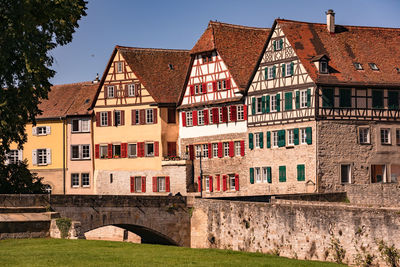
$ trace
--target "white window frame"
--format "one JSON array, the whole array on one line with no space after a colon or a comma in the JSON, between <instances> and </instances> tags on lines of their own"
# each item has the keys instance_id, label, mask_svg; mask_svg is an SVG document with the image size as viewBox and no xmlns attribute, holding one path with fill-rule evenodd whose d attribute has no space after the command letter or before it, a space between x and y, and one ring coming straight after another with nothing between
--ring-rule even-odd
<instances>
[{"instance_id":1,"label":"white window frame","mask_svg":"<svg viewBox=\"0 0 400 267\"><path fill-rule=\"evenodd\" d=\"M187 113L186 111L186 126L193 126L193 121L192 112L188 111Z\"/></svg>"},{"instance_id":2,"label":"white window frame","mask_svg":"<svg viewBox=\"0 0 400 267\"><path fill-rule=\"evenodd\" d=\"M157 191L160 192L166 192L166 181L165 177L157 177Z\"/></svg>"},{"instance_id":3,"label":"white window frame","mask_svg":"<svg viewBox=\"0 0 400 267\"><path fill-rule=\"evenodd\" d=\"M352 176L351 178L352 171L351 164L347 163L342 163L344 164L340 164L340 183L343 184L351 184ZM342 171L342 166L348 166L348 174L347 172L348 178L348 182L343 182Z\"/></svg>"},{"instance_id":4,"label":"white window frame","mask_svg":"<svg viewBox=\"0 0 400 267\"><path fill-rule=\"evenodd\" d=\"M223 142L223 154L224 152L223 156L225 157L229 157L229 142Z\"/></svg>"},{"instance_id":5,"label":"white window frame","mask_svg":"<svg viewBox=\"0 0 400 267\"><path fill-rule=\"evenodd\" d=\"M146 124L153 124L154 122L154 116L153 109L146 109Z\"/></svg>"},{"instance_id":6,"label":"white window frame","mask_svg":"<svg viewBox=\"0 0 400 267\"><path fill-rule=\"evenodd\" d=\"M133 157L137 157L137 143L129 143L128 146L128 157L133 158ZM135 146L135 150L134 148L135 154L132 154L131 151L132 150L131 147L134 146Z\"/></svg>"},{"instance_id":7,"label":"white window frame","mask_svg":"<svg viewBox=\"0 0 400 267\"><path fill-rule=\"evenodd\" d=\"M223 121L223 111L222 107L220 107L218 108L219 112L219 122L222 123Z\"/></svg>"},{"instance_id":8,"label":"white window frame","mask_svg":"<svg viewBox=\"0 0 400 267\"><path fill-rule=\"evenodd\" d=\"M76 133L81 132L81 120L79 119L72 119L71 124L71 131L72 133ZM78 129L76 130L74 130L74 125L75 121L77 124Z\"/></svg>"},{"instance_id":9,"label":"white window frame","mask_svg":"<svg viewBox=\"0 0 400 267\"><path fill-rule=\"evenodd\" d=\"M283 49L283 43L282 41L282 46L280 41L282 38L279 39L276 39L275 44L275 51L279 51Z\"/></svg>"},{"instance_id":10,"label":"white window frame","mask_svg":"<svg viewBox=\"0 0 400 267\"><path fill-rule=\"evenodd\" d=\"M47 135L47 127L45 126L38 126L37 125L36 130L37 135L41 136L43 135Z\"/></svg>"},{"instance_id":11,"label":"white window frame","mask_svg":"<svg viewBox=\"0 0 400 267\"><path fill-rule=\"evenodd\" d=\"M108 146L106 145L100 145L99 147L100 157L101 159L108 158ZM102 153L105 151L105 154Z\"/></svg>"},{"instance_id":12,"label":"white window frame","mask_svg":"<svg viewBox=\"0 0 400 267\"><path fill-rule=\"evenodd\" d=\"M87 133L90 132L90 128L91 124L89 119L82 119L81 122L80 126L81 126L80 128L81 132Z\"/></svg>"},{"instance_id":13,"label":"white window frame","mask_svg":"<svg viewBox=\"0 0 400 267\"><path fill-rule=\"evenodd\" d=\"M208 192L210 192L210 179L208 175L207 175L203 177L205 181L205 190Z\"/></svg>"},{"instance_id":14,"label":"white window frame","mask_svg":"<svg viewBox=\"0 0 400 267\"><path fill-rule=\"evenodd\" d=\"M198 125L204 125L204 110L198 110Z\"/></svg>"},{"instance_id":15,"label":"white window frame","mask_svg":"<svg viewBox=\"0 0 400 267\"><path fill-rule=\"evenodd\" d=\"M115 96L115 87L113 86L108 86L106 87L107 89L107 98L114 98Z\"/></svg>"},{"instance_id":16,"label":"white window frame","mask_svg":"<svg viewBox=\"0 0 400 267\"><path fill-rule=\"evenodd\" d=\"M254 141L255 145L255 148L260 148L260 134L262 133L256 133L254 134L255 138L255 143Z\"/></svg>"},{"instance_id":17,"label":"white window frame","mask_svg":"<svg viewBox=\"0 0 400 267\"><path fill-rule=\"evenodd\" d=\"M47 149L38 149L36 150L37 152L37 165L45 165L49 164L46 162L48 162L47 157Z\"/></svg>"},{"instance_id":18,"label":"white window frame","mask_svg":"<svg viewBox=\"0 0 400 267\"><path fill-rule=\"evenodd\" d=\"M20 156L19 156L22 151L18 150L10 150L8 154L7 155L7 163L10 164L17 164L20 160Z\"/></svg>"},{"instance_id":19,"label":"white window frame","mask_svg":"<svg viewBox=\"0 0 400 267\"><path fill-rule=\"evenodd\" d=\"M128 84L128 96L133 96L137 95L135 93L136 88L135 84Z\"/></svg>"},{"instance_id":20,"label":"white window frame","mask_svg":"<svg viewBox=\"0 0 400 267\"><path fill-rule=\"evenodd\" d=\"M108 120L109 120L108 116L108 112L104 111L102 112L100 112L100 126L108 126Z\"/></svg>"},{"instance_id":21,"label":"white window frame","mask_svg":"<svg viewBox=\"0 0 400 267\"><path fill-rule=\"evenodd\" d=\"M208 144L202 144L202 157L204 158L208 158Z\"/></svg>"},{"instance_id":22,"label":"white window frame","mask_svg":"<svg viewBox=\"0 0 400 267\"><path fill-rule=\"evenodd\" d=\"M324 60L321 60L320 63L320 73L327 74L328 72L328 62Z\"/></svg>"},{"instance_id":23,"label":"white window frame","mask_svg":"<svg viewBox=\"0 0 400 267\"><path fill-rule=\"evenodd\" d=\"M234 145L235 156L241 156L241 146L240 141L236 141L235 140Z\"/></svg>"},{"instance_id":24,"label":"white window frame","mask_svg":"<svg viewBox=\"0 0 400 267\"><path fill-rule=\"evenodd\" d=\"M230 174L228 175L229 183L229 189L233 191L237 190L236 189L235 184L236 183L235 179L235 175L234 174Z\"/></svg>"},{"instance_id":25,"label":"white window frame","mask_svg":"<svg viewBox=\"0 0 400 267\"><path fill-rule=\"evenodd\" d=\"M88 144L84 144L80 146L81 150L81 158L84 159L89 159L91 158L90 153L91 155L90 151L91 153L90 145ZM83 155L85 154L84 151L87 150L87 156ZM87 149L84 148L87 147Z\"/></svg>"},{"instance_id":26,"label":"white window frame","mask_svg":"<svg viewBox=\"0 0 400 267\"><path fill-rule=\"evenodd\" d=\"M201 93L201 84L196 84L194 87L195 91L195 95L197 95Z\"/></svg>"},{"instance_id":27,"label":"white window frame","mask_svg":"<svg viewBox=\"0 0 400 267\"><path fill-rule=\"evenodd\" d=\"M213 124L213 114L212 109L209 109L209 113L208 111L209 117L209 124Z\"/></svg>"},{"instance_id":28,"label":"white window frame","mask_svg":"<svg viewBox=\"0 0 400 267\"><path fill-rule=\"evenodd\" d=\"M261 175L261 171L259 167L256 167L254 168L255 172L255 179L256 183L261 183L262 181Z\"/></svg>"},{"instance_id":29,"label":"white window frame","mask_svg":"<svg viewBox=\"0 0 400 267\"><path fill-rule=\"evenodd\" d=\"M196 158L200 158L201 152L201 145L199 144L197 145L195 145L195 156Z\"/></svg>"},{"instance_id":30,"label":"white window frame","mask_svg":"<svg viewBox=\"0 0 400 267\"><path fill-rule=\"evenodd\" d=\"M114 113L114 126L120 126L122 122L121 111L119 110L115 110Z\"/></svg>"},{"instance_id":31,"label":"white window frame","mask_svg":"<svg viewBox=\"0 0 400 267\"><path fill-rule=\"evenodd\" d=\"M117 61L117 73L122 73L123 71L123 62L119 61L118 63Z\"/></svg>"},{"instance_id":32,"label":"white window frame","mask_svg":"<svg viewBox=\"0 0 400 267\"><path fill-rule=\"evenodd\" d=\"M267 176L267 167L262 167L262 182L266 183L268 179Z\"/></svg>"},{"instance_id":33,"label":"white window frame","mask_svg":"<svg viewBox=\"0 0 400 267\"><path fill-rule=\"evenodd\" d=\"M154 148L154 143L152 142L145 142L145 156L148 157L154 157L155 147ZM151 154L149 151L149 146L153 145L151 146L153 146L153 151Z\"/></svg>"},{"instance_id":34,"label":"white window frame","mask_svg":"<svg viewBox=\"0 0 400 267\"><path fill-rule=\"evenodd\" d=\"M287 146L294 146L294 129L288 129L287 132Z\"/></svg>"},{"instance_id":35,"label":"white window frame","mask_svg":"<svg viewBox=\"0 0 400 267\"><path fill-rule=\"evenodd\" d=\"M290 63L286 63L285 66L285 77L288 77L293 76L293 69L292 71L291 68L291 63L293 62L288 62ZM289 70L291 70L291 72L289 74Z\"/></svg>"},{"instance_id":36,"label":"white window frame","mask_svg":"<svg viewBox=\"0 0 400 267\"><path fill-rule=\"evenodd\" d=\"M268 69L268 77L267 75L268 80L270 80L274 79L273 72L273 66L267 67Z\"/></svg>"},{"instance_id":37,"label":"white window frame","mask_svg":"<svg viewBox=\"0 0 400 267\"><path fill-rule=\"evenodd\" d=\"M270 95L270 111L272 112L276 112L277 110L277 103L276 94L272 94L274 95Z\"/></svg>"},{"instance_id":38,"label":"white window frame","mask_svg":"<svg viewBox=\"0 0 400 267\"><path fill-rule=\"evenodd\" d=\"M386 145L390 145L391 143L391 129L389 128L381 128L380 130L380 134L381 144Z\"/></svg>"},{"instance_id":39,"label":"white window frame","mask_svg":"<svg viewBox=\"0 0 400 267\"><path fill-rule=\"evenodd\" d=\"M212 150L213 156L213 158L217 158L218 156L218 143L213 143L212 146L213 152Z\"/></svg>"},{"instance_id":40,"label":"white window frame","mask_svg":"<svg viewBox=\"0 0 400 267\"><path fill-rule=\"evenodd\" d=\"M90 174L88 173L81 173L81 186L84 187L90 187ZM84 176L85 175L87 175L87 183L86 183L85 179L86 180Z\"/></svg>"},{"instance_id":41,"label":"white window frame","mask_svg":"<svg viewBox=\"0 0 400 267\"><path fill-rule=\"evenodd\" d=\"M300 108L306 108L308 107L308 103L307 90L300 90Z\"/></svg>"},{"instance_id":42,"label":"white window frame","mask_svg":"<svg viewBox=\"0 0 400 267\"><path fill-rule=\"evenodd\" d=\"M278 131L272 131L272 147L278 147Z\"/></svg>"},{"instance_id":43,"label":"white window frame","mask_svg":"<svg viewBox=\"0 0 400 267\"><path fill-rule=\"evenodd\" d=\"M359 127L359 131L358 136L360 145L361 144L370 144L370 128L368 127Z\"/></svg>"},{"instance_id":44,"label":"white window frame","mask_svg":"<svg viewBox=\"0 0 400 267\"><path fill-rule=\"evenodd\" d=\"M238 121L243 120L244 120L244 106L242 105L237 105L237 119Z\"/></svg>"},{"instance_id":45,"label":"white window frame","mask_svg":"<svg viewBox=\"0 0 400 267\"><path fill-rule=\"evenodd\" d=\"M76 188L80 186L80 177L79 173L71 173L71 187Z\"/></svg>"},{"instance_id":46,"label":"white window frame","mask_svg":"<svg viewBox=\"0 0 400 267\"><path fill-rule=\"evenodd\" d=\"M307 132L306 128L300 128L300 144L307 144Z\"/></svg>"},{"instance_id":47,"label":"white window frame","mask_svg":"<svg viewBox=\"0 0 400 267\"><path fill-rule=\"evenodd\" d=\"M256 114L261 114L262 112L262 97L256 97Z\"/></svg>"},{"instance_id":48,"label":"white window frame","mask_svg":"<svg viewBox=\"0 0 400 267\"><path fill-rule=\"evenodd\" d=\"M71 160L79 160L81 158L80 155L80 145L71 145ZM74 157L74 148L77 149L77 153L78 153L77 157Z\"/></svg>"},{"instance_id":49,"label":"white window frame","mask_svg":"<svg viewBox=\"0 0 400 267\"><path fill-rule=\"evenodd\" d=\"M134 179L135 192L141 193L142 191L142 177L140 176L135 176Z\"/></svg>"}]
</instances>

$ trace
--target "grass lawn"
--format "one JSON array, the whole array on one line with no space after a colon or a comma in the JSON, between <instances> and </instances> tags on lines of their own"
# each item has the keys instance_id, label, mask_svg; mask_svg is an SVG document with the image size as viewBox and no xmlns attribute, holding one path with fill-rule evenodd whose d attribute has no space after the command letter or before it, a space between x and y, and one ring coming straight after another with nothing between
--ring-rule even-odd
<instances>
[{"instance_id":1,"label":"grass lawn","mask_svg":"<svg viewBox=\"0 0 400 267\"><path fill-rule=\"evenodd\" d=\"M11 240L0 240L0 264L2 267L7 266L286 266L305 266L309 267L316 266L340 266L338 264L310 261L303 261L274 256L258 253L235 252L226 250L206 249L196 249L168 246L126 243L120 242L77 240L45 239L15 239Z\"/></svg>"}]
</instances>

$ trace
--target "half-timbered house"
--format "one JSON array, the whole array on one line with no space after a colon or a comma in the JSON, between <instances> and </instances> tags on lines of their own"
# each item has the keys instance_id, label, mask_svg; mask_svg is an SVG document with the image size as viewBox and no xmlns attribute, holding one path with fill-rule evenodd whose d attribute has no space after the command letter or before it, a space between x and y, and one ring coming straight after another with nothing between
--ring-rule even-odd
<instances>
[{"instance_id":1,"label":"half-timbered house","mask_svg":"<svg viewBox=\"0 0 400 267\"><path fill-rule=\"evenodd\" d=\"M193 191L203 191L206 196L218 196L232 194L240 194L242 178L244 174L242 166L244 162L247 125L247 107L244 103L244 96L245 88L268 35L268 29L241 26L211 21L203 34L190 52L191 56L191 62L185 86L181 96L179 109L180 117L179 137L181 155L193 159L194 172Z\"/></svg>"},{"instance_id":2,"label":"half-timbered house","mask_svg":"<svg viewBox=\"0 0 400 267\"><path fill-rule=\"evenodd\" d=\"M247 101L248 105L249 149L247 157L250 165L248 170L249 184L249 191L259 194L283 194L346 191L348 186L382 183L397 183L400 175L400 127L399 121L400 52L400 29L335 25L333 10L328 10L327 15L327 24L301 22L279 19L275 20L271 32L248 87Z\"/></svg>"},{"instance_id":3,"label":"half-timbered house","mask_svg":"<svg viewBox=\"0 0 400 267\"><path fill-rule=\"evenodd\" d=\"M95 177L97 193L102 194L153 194L186 193L186 161L176 161L178 133L178 119L176 111L177 104L185 79L190 60L189 51L181 50L133 48L129 47L116 46L114 50L101 80L94 108L96 119L94 129L95 159Z\"/></svg>"}]
</instances>

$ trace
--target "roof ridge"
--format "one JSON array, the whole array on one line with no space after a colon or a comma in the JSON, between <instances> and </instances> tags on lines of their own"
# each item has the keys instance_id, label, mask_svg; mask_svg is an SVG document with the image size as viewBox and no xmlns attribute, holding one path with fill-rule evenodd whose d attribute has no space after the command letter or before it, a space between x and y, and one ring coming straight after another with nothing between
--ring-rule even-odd
<instances>
[{"instance_id":1,"label":"roof ridge","mask_svg":"<svg viewBox=\"0 0 400 267\"><path fill-rule=\"evenodd\" d=\"M134 50L151 51L156 51L173 52L187 52L191 50L183 49L177 49L159 48L148 48L136 47L132 47L116 45L116 49L121 49Z\"/></svg>"},{"instance_id":2,"label":"roof ridge","mask_svg":"<svg viewBox=\"0 0 400 267\"><path fill-rule=\"evenodd\" d=\"M400 28L390 27L386 27L368 26L348 25L336 24L336 26L340 26L347 27L356 28L375 29L396 30L400 30ZM290 22L305 24L311 24L323 26L326 26L326 23L321 23L309 22L293 20L283 19L279 19L278 17L277 21Z\"/></svg>"},{"instance_id":3,"label":"roof ridge","mask_svg":"<svg viewBox=\"0 0 400 267\"><path fill-rule=\"evenodd\" d=\"M212 25L221 25L235 28L257 30L268 30L271 28L257 27L249 26L234 24L227 23L223 22L215 21L210 20L209 22L209 26Z\"/></svg>"},{"instance_id":4,"label":"roof ridge","mask_svg":"<svg viewBox=\"0 0 400 267\"><path fill-rule=\"evenodd\" d=\"M59 86L74 85L81 85L81 84L83 85L88 84L93 82L91 81L83 81L81 82L70 83L60 84L52 85L51 87Z\"/></svg>"}]
</instances>

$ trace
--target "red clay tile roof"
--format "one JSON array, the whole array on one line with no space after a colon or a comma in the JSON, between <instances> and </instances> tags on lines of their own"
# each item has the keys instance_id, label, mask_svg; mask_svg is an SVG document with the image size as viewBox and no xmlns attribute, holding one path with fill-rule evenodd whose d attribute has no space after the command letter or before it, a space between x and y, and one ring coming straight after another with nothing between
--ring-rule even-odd
<instances>
[{"instance_id":1,"label":"red clay tile roof","mask_svg":"<svg viewBox=\"0 0 400 267\"><path fill-rule=\"evenodd\" d=\"M311 23L277 19L276 21L281 27L285 35L294 49L301 62L304 66L313 80L319 84L354 85L399 86L400 82L400 75L395 67L400 68L400 29L396 28L363 27L359 26L346 26L336 25L335 34L329 33L325 24ZM330 67L329 74L319 74L314 64L310 60L317 55L325 55L329 57L329 65ZM364 70L360 71L356 70L353 64L356 62L361 63ZM374 71L369 67L368 63L375 63L378 67L380 71Z\"/></svg>"},{"instance_id":2,"label":"red clay tile roof","mask_svg":"<svg viewBox=\"0 0 400 267\"><path fill-rule=\"evenodd\" d=\"M61 117L77 115L88 115L92 113L88 110L91 105L97 91L99 84L94 84L91 82L80 82L82 83L77 83L58 85L52 86L48 96L48 100L43 100L41 104L39 104L39 109L43 111L43 113L35 118L39 119Z\"/></svg>"},{"instance_id":3,"label":"red clay tile roof","mask_svg":"<svg viewBox=\"0 0 400 267\"><path fill-rule=\"evenodd\" d=\"M184 86L190 60L189 51L185 50L159 49L141 48L137 48L117 46L116 48L122 55L132 70L157 103L178 103L179 97ZM172 69L170 68L170 64L172 65Z\"/></svg>"},{"instance_id":4,"label":"red clay tile roof","mask_svg":"<svg viewBox=\"0 0 400 267\"><path fill-rule=\"evenodd\" d=\"M191 51L192 56L194 54L216 50L224 61L238 86L240 91L244 91L254 68L261 53L268 36L270 29L250 27L210 21L206 30L197 42Z\"/></svg>"}]
</instances>

